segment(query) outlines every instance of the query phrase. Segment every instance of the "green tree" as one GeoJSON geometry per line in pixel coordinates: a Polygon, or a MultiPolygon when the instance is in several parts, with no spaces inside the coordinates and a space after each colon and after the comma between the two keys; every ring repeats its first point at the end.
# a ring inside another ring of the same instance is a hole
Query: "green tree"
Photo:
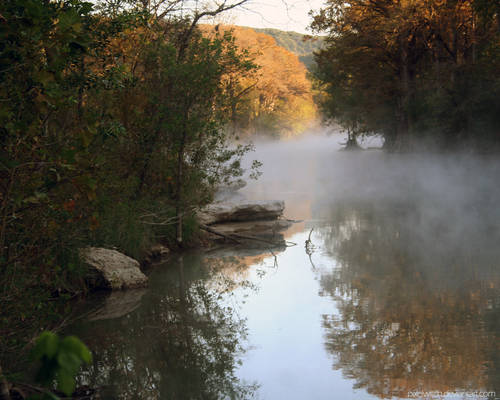
{"type": "Polygon", "coordinates": [[[483,139],[488,139],[488,143],[498,142],[498,131],[493,122],[498,114],[498,74],[492,71],[498,69],[498,14],[491,8],[470,0],[445,1],[425,0],[410,0],[391,2],[380,0],[367,2],[355,0],[346,2],[332,0],[314,16],[313,28],[329,33],[325,47],[316,54],[318,67],[317,76],[325,94],[322,103],[327,118],[335,119],[354,135],[364,133],[383,133],[388,148],[399,150],[410,149],[426,139],[440,146],[451,146],[459,144],[480,144],[483,139]]]}
{"type": "Polygon", "coordinates": [[[238,316],[237,309],[220,299],[231,298],[234,288],[251,284],[243,279],[245,264],[237,259],[214,259],[191,253],[178,256],[170,269],[154,273],[152,290],[144,294],[136,310],[118,319],[105,319],[88,322],[79,334],[94,351],[94,363],[85,366],[78,380],[100,389],[101,395],[106,398],[135,399],[151,398],[206,399],[253,399],[256,385],[238,378],[236,372],[241,358],[245,351],[247,330],[245,320],[238,316]],[[117,322],[125,329],[115,329],[117,322]],[[148,341],[140,340],[145,336],[149,337],[148,341]]]}
{"type": "MultiPolygon", "coordinates": [[[[124,252],[140,259],[155,239],[182,244],[186,236],[195,232],[194,209],[207,203],[220,182],[242,174],[240,159],[251,147],[232,143],[224,128],[229,116],[228,74],[243,75],[255,68],[244,52],[239,51],[229,33],[209,39],[203,37],[197,27],[200,18],[222,12],[241,3],[224,3],[213,10],[179,14],[184,2],[108,2],[97,5],[77,0],[8,0],[0,4],[0,293],[2,355],[7,349],[5,332],[24,331],[22,341],[30,341],[30,332],[50,323],[36,316],[43,314],[57,320],[58,302],[46,302],[86,290],[77,249],[85,245],[115,246],[124,252]]],[[[63,304],[65,314],[71,305],[63,304]]]]}

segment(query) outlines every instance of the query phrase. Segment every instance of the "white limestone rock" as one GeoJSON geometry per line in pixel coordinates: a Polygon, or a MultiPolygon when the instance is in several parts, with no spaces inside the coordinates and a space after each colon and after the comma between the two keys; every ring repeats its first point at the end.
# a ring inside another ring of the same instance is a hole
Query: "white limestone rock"
{"type": "Polygon", "coordinates": [[[218,223],[263,220],[269,220],[276,219],[282,215],[285,207],[284,201],[276,200],[270,201],[262,201],[231,203],[225,203],[213,204],[207,207],[201,212],[198,215],[199,221],[204,224],[210,225],[218,223]]]}
{"type": "Polygon", "coordinates": [[[106,288],[114,290],[138,288],[147,286],[148,279],[142,272],[139,267],[139,263],[135,260],[117,251],[103,248],[88,247],[80,250],[80,255],[82,259],[91,269],[91,273],[89,280],[91,286],[98,288],[106,288]]]}

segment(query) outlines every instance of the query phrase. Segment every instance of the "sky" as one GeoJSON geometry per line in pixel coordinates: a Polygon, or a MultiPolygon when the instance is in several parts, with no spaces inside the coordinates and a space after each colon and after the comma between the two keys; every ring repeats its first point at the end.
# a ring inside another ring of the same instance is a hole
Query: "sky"
{"type": "Polygon", "coordinates": [[[260,28],[274,28],[287,31],[293,31],[306,34],[312,34],[307,28],[312,20],[308,14],[311,9],[316,10],[320,9],[324,1],[322,0],[249,0],[244,6],[226,13],[217,22],[260,28]]]}

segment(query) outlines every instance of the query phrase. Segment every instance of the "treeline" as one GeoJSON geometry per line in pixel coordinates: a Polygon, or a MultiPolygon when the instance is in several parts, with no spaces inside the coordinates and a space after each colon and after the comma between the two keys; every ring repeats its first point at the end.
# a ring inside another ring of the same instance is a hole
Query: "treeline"
{"type": "Polygon", "coordinates": [[[314,62],[313,53],[321,49],[324,39],[323,37],[314,37],[291,31],[286,31],[270,28],[266,28],[262,29],[252,28],[257,32],[263,33],[273,37],[276,41],[278,45],[299,56],[299,60],[309,69],[313,68],[314,62]]]}
{"type": "Polygon", "coordinates": [[[498,2],[483,0],[405,0],[398,1],[378,0],[328,0],[326,7],[315,14],[312,28],[328,33],[325,48],[316,54],[317,76],[323,91],[321,98],[322,107],[327,117],[337,121],[349,132],[350,140],[361,134],[383,134],[387,149],[406,150],[421,146],[443,149],[465,147],[486,150],[500,147],[500,6],[498,2]]]}
{"type": "Polygon", "coordinates": [[[239,50],[229,31],[205,37],[196,26],[200,18],[232,8],[234,4],[224,3],[213,10],[188,13],[189,5],[182,1],[93,4],[79,0],[5,0],[0,3],[0,320],[0,349],[8,351],[6,331],[11,332],[41,323],[33,312],[49,312],[47,300],[68,296],[84,288],[77,248],[89,245],[114,247],[140,260],[151,243],[159,240],[181,246],[195,233],[194,210],[210,201],[216,185],[242,174],[240,159],[250,146],[232,145],[226,127],[236,101],[232,96],[241,80],[256,69],[247,52],[239,50]]]}
{"type": "Polygon", "coordinates": [[[257,135],[266,135],[282,137],[287,137],[299,134],[312,126],[317,120],[316,106],[313,100],[311,83],[309,79],[307,69],[297,56],[278,44],[273,37],[251,28],[218,25],[217,27],[205,25],[201,28],[209,38],[216,32],[230,32],[239,48],[246,50],[248,55],[259,68],[244,77],[234,74],[229,78],[234,80],[231,85],[231,130],[245,136],[257,135]]]}

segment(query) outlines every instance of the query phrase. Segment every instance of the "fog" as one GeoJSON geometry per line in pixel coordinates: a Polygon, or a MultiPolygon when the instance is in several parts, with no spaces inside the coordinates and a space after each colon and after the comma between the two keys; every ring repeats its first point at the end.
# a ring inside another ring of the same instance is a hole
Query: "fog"
{"type": "MultiPolygon", "coordinates": [[[[389,154],[380,150],[342,151],[343,136],[337,133],[332,135],[320,134],[308,135],[285,141],[256,141],[256,151],[249,156],[262,162],[262,176],[244,189],[243,194],[250,199],[284,199],[286,204],[286,218],[305,220],[309,227],[321,227],[338,230],[335,240],[339,240],[339,229],[343,229],[343,234],[349,236],[349,230],[368,230],[372,236],[381,231],[393,242],[391,251],[402,252],[415,262],[430,268],[468,268],[473,264],[480,266],[480,273],[489,273],[498,268],[500,233],[500,192],[498,182],[500,175],[500,161],[490,156],[462,154],[389,154]]],[[[364,148],[380,144],[373,140],[360,143],[364,148]]]]}
{"type": "MultiPolygon", "coordinates": [[[[490,156],[463,154],[392,154],[373,149],[363,151],[342,151],[343,136],[337,133],[331,135],[317,134],[284,141],[270,141],[260,140],[255,142],[256,151],[249,154],[248,158],[260,160],[263,164],[261,169],[262,175],[256,182],[248,181],[249,185],[245,190],[245,195],[272,198],[276,196],[292,201],[298,196],[312,196],[319,201],[325,200],[332,201],[349,199],[353,201],[360,200],[374,202],[393,201],[414,201],[419,209],[425,209],[431,218],[438,209],[445,208],[448,212],[455,212],[457,217],[466,218],[481,215],[489,219],[485,223],[499,221],[500,212],[496,206],[496,200],[500,200],[500,189],[498,183],[500,176],[500,161],[490,156]]],[[[374,142],[360,142],[365,146],[374,142]]]]}

